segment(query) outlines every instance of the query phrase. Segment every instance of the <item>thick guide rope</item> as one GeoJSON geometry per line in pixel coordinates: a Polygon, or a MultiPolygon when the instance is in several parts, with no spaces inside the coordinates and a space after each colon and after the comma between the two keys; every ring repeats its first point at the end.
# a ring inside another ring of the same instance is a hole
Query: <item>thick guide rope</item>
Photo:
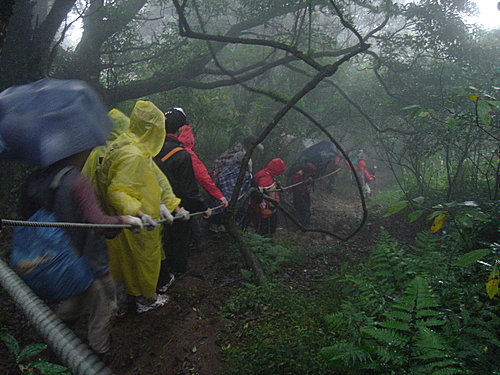
{"type": "Polygon", "coordinates": [[[74,375],[111,375],[112,371],[104,365],[101,361],[53,312],[24,282],[4,261],[0,259],[0,284],[12,298],[16,304],[23,312],[35,328],[61,360],[63,364],[69,368],[74,375]]]}

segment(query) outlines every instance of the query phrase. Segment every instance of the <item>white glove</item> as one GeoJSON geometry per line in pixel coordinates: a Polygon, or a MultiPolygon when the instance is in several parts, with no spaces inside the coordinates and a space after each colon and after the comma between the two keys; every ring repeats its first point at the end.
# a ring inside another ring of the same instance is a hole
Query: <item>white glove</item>
{"type": "Polygon", "coordinates": [[[159,207],[159,215],[161,220],[165,220],[163,221],[168,224],[172,224],[174,220],[174,217],[165,205],[166,204],[161,203],[159,207]]]}
{"type": "Polygon", "coordinates": [[[127,224],[131,225],[131,228],[127,228],[129,229],[134,233],[140,233],[143,227],[143,224],[140,218],[128,215],[126,215],[125,218],[124,223],[127,224]]]}
{"type": "Polygon", "coordinates": [[[182,207],[180,207],[179,211],[176,213],[175,218],[179,218],[177,219],[183,221],[188,221],[190,217],[189,215],[189,211],[188,211],[182,207]]]}
{"type": "Polygon", "coordinates": [[[150,215],[144,214],[141,218],[143,225],[146,229],[150,231],[155,229],[156,228],[158,224],[157,223],[150,215]]]}

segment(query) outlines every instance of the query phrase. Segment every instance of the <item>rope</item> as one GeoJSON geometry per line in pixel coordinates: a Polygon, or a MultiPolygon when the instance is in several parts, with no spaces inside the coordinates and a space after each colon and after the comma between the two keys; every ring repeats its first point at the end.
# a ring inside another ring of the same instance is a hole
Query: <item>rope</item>
{"type": "Polygon", "coordinates": [[[126,224],[98,224],[82,223],[60,222],[37,222],[16,220],[4,219],[0,219],[0,230],[2,225],[11,226],[18,226],[41,227],[52,227],[75,228],[91,228],[89,229],[97,228],[120,229],[126,228],[128,229],[132,228],[132,225],[126,224]]]}
{"type": "MultiPolygon", "coordinates": [[[[94,229],[98,228],[115,229],[131,229],[133,225],[127,224],[99,224],[83,223],[61,222],[37,222],[6,219],[0,219],[0,232],[3,225],[8,226],[17,226],[40,227],[51,227],[74,228],[85,228],[94,229]]],[[[305,180],[276,190],[278,192],[282,192],[305,183],[310,182],[309,180],[305,180]]],[[[339,172],[340,168],[325,175],[316,178],[310,181],[315,181],[330,176],[339,172]]],[[[207,211],[198,211],[200,212],[189,213],[190,218],[198,215],[202,215],[207,211]]],[[[215,207],[209,208],[213,211],[225,206],[222,204],[215,207]]],[[[237,199],[238,201],[244,198],[249,192],[240,195],[237,199]]],[[[166,220],[160,220],[156,222],[161,225],[166,222],[166,220]]],[[[179,217],[174,217],[174,221],[182,219],[179,217]]]]}
{"type": "Polygon", "coordinates": [[[304,180],[294,184],[278,189],[277,189],[273,191],[281,192],[285,191],[289,189],[300,185],[305,183],[315,181],[324,178],[328,177],[339,172],[340,170],[340,168],[337,169],[327,174],[316,178],[311,180],[304,180]]]}
{"type": "MultiPolygon", "coordinates": [[[[0,232],[3,225],[8,226],[17,226],[40,227],[51,227],[74,228],[86,228],[93,229],[97,228],[116,229],[131,229],[133,225],[127,224],[99,224],[83,223],[61,222],[37,222],[17,220],[5,219],[0,219],[0,232]]],[[[189,218],[203,214],[207,211],[201,211],[199,212],[189,213],[189,218]]],[[[209,208],[212,210],[216,210],[225,206],[222,204],[215,207],[209,208]]],[[[238,200],[243,199],[242,198],[249,193],[245,193],[238,197],[238,200]]],[[[158,220],[157,223],[162,224],[166,222],[166,220],[158,220]]],[[[182,219],[179,217],[174,217],[174,221],[182,219]]]]}

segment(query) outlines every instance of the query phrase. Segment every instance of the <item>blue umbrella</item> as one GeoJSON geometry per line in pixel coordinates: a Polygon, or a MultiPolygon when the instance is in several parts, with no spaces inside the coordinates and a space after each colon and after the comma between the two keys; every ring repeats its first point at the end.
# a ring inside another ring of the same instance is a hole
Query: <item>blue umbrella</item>
{"type": "Polygon", "coordinates": [[[45,167],[67,157],[105,143],[110,132],[113,128],[113,124],[107,115],[107,111],[97,95],[87,84],[81,81],[69,80],[43,79],[32,83],[9,88],[0,93],[0,159],[24,161],[45,167]]]}

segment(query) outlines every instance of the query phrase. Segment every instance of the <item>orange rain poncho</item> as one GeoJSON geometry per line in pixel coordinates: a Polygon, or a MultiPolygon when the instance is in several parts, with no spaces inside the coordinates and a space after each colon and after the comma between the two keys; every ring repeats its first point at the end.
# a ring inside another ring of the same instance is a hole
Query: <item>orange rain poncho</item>
{"type": "MultiPolygon", "coordinates": [[[[167,179],[152,159],[161,150],[165,137],[164,115],[152,102],[138,101],[131,114],[129,129],[107,145],[102,162],[96,169],[96,183],[98,193],[106,211],[112,215],[136,215],[139,210],[157,220],[159,219],[159,206],[162,201],[171,212],[180,203],[179,199],[175,196],[167,179]]],[[[123,231],[115,238],[108,241],[111,274],[117,282],[125,282],[127,294],[137,296],[152,297],[156,290],[161,260],[164,256],[161,243],[161,225],[151,231],[144,230],[137,235],[129,231],[123,231]]]]}

